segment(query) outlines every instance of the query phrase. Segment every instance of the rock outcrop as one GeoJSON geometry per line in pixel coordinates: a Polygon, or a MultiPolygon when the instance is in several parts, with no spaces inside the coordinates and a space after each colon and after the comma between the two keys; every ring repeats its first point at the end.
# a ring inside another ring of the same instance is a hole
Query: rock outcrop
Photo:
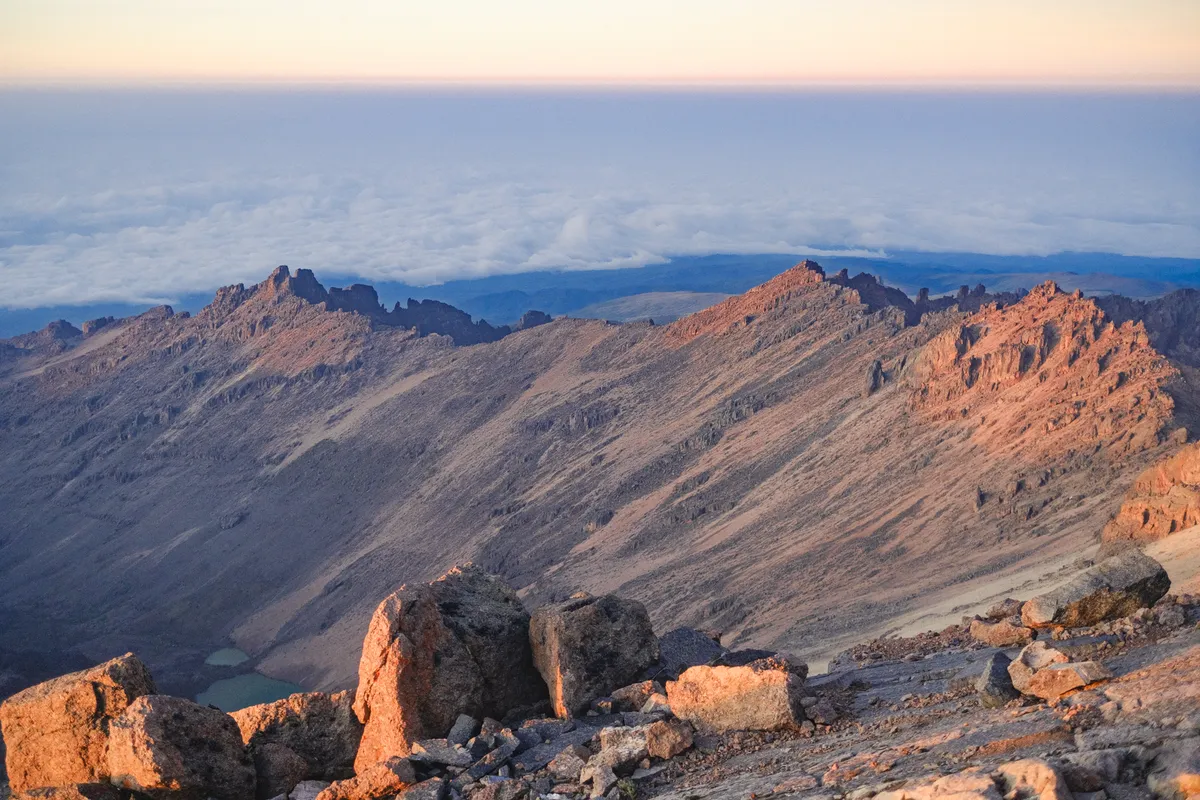
{"type": "Polygon", "coordinates": [[[940,333],[925,347],[913,366],[911,407],[935,418],[972,420],[981,428],[975,440],[999,448],[1021,446],[1032,452],[1047,452],[1098,439],[1115,454],[1136,452],[1159,445],[1176,406],[1164,388],[1179,372],[1151,346],[1144,326],[1131,321],[1117,327],[1092,300],[1063,292],[1049,282],[1029,292],[1020,302],[1004,308],[989,306],[940,333]]]}
{"type": "Polygon", "coordinates": [[[636,601],[606,595],[599,597],[586,596],[539,608],[533,614],[529,630],[534,662],[548,688],[553,709],[559,717],[584,715],[592,701],[632,682],[659,658],[658,644],[645,607],[636,601]]]}
{"type": "Polygon", "coordinates": [[[381,602],[371,621],[363,647],[358,686],[353,707],[364,728],[354,767],[359,771],[389,757],[407,755],[416,739],[445,737],[460,714],[501,718],[511,710],[534,705],[546,699],[546,688],[534,667],[529,641],[529,616],[512,590],[498,578],[470,565],[452,570],[429,585],[405,586],[381,602]]]}
{"type": "Polygon", "coordinates": [[[1170,590],[1170,578],[1158,562],[1138,551],[1130,551],[1111,557],[1082,573],[1058,589],[1031,599],[1022,608],[1022,621],[1030,627],[1062,626],[1073,627],[1092,625],[1106,620],[1130,615],[1138,609],[1152,606],[1170,590]]]}
{"type": "Polygon", "coordinates": [[[276,764],[304,764],[300,775],[293,784],[305,779],[336,780],[351,777],[363,727],[352,710],[353,692],[344,691],[333,695],[322,693],[301,693],[270,703],[248,707],[231,714],[238,726],[244,743],[249,747],[257,766],[262,762],[277,770],[276,764]]]}
{"type": "Polygon", "coordinates": [[[161,798],[215,798],[219,800],[251,800],[255,797],[256,775],[254,764],[244,745],[236,722],[227,713],[180,698],[161,695],[145,695],[138,698],[112,723],[108,754],[108,765],[112,783],[123,788],[161,798]]]}
{"type": "Polygon", "coordinates": [[[15,793],[39,787],[104,782],[109,778],[108,749],[113,724],[139,697],[155,693],[155,686],[148,669],[135,655],[129,653],[90,669],[69,674],[29,688],[7,699],[0,707],[0,726],[6,747],[6,764],[9,781],[15,793]]]}
{"type": "Polygon", "coordinates": [[[1110,549],[1128,543],[1143,543],[1157,540],[1200,523],[1200,442],[1185,446],[1181,451],[1148,469],[1137,478],[1114,519],[1105,528],[1102,535],[1103,544],[1110,549]]]}
{"type": "Polygon", "coordinates": [[[787,661],[771,658],[736,667],[691,667],[676,680],[666,683],[668,701],[675,716],[701,727],[717,731],[742,730],[779,730],[799,726],[805,719],[803,708],[804,680],[787,661]]]}

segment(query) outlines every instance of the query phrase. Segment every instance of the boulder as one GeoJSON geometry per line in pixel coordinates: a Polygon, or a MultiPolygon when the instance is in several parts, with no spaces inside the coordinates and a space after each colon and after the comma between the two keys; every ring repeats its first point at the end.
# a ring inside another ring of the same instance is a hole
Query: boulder
{"type": "Polygon", "coordinates": [[[583,769],[592,755],[588,749],[580,745],[573,745],[566,748],[551,760],[547,768],[554,777],[565,782],[577,782],[583,769]]]}
{"type": "Polygon", "coordinates": [[[1047,700],[1054,700],[1070,691],[1113,678],[1112,672],[1098,662],[1091,661],[1052,664],[1035,672],[1024,690],[1025,693],[1047,700]]]}
{"type": "Polygon", "coordinates": [[[1170,579],[1161,564],[1137,550],[1131,550],[1111,557],[1085,571],[1054,591],[1033,598],[1024,605],[1021,616],[1025,625],[1032,627],[1058,626],[1071,627],[1089,626],[1107,620],[1128,616],[1140,608],[1151,607],[1170,590],[1170,579]]]}
{"type": "Polygon", "coordinates": [[[603,764],[588,764],[581,772],[579,783],[584,784],[591,784],[590,797],[595,798],[605,796],[611,788],[617,784],[618,779],[611,767],[603,764]]]}
{"type": "Polygon", "coordinates": [[[981,705],[987,708],[997,708],[1020,696],[1020,693],[1014,686],[1008,670],[1011,660],[1002,653],[994,653],[985,664],[982,673],[975,682],[975,689],[979,696],[981,705]]]}
{"type": "Polygon", "coordinates": [[[540,608],[534,612],[529,630],[535,664],[549,690],[553,710],[560,718],[585,714],[592,701],[632,682],[645,670],[659,660],[658,644],[644,606],[639,602],[608,595],[600,597],[583,596],[540,608]]]}
{"type": "Polygon", "coordinates": [[[476,760],[465,747],[451,743],[446,739],[435,739],[433,740],[420,740],[412,744],[410,759],[428,764],[461,767],[468,767],[476,760]]]}
{"type": "Polygon", "coordinates": [[[1012,598],[1007,598],[990,607],[983,617],[990,621],[997,621],[1014,617],[1020,617],[1025,602],[1012,598]]]}
{"type": "Polygon", "coordinates": [[[640,711],[644,708],[648,700],[655,694],[662,694],[666,691],[658,681],[645,681],[620,688],[612,692],[613,710],[617,712],[640,711]]]}
{"type": "Polygon", "coordinates": [[[449,743],[461,745],[464,744],[474,736],[480,729],[480,721],[466,714],[460,714],[454,723],[446,737],[449,743]]]}
{"type": "Polygon", "coordinates": [[[971,636],[976,640],[993,647],[1008,647],[1027,644],[1035,638],[1035,632],[1030,628],[1016,624],[1006,618],[996,622],[988,622],[976,619],[971,622],[970,629],[971,636]]]}
{"type": "Polygon", "coordinates": [[[360,770],[389,757],[408,755],[413,740],[446,737],[461,715],[502,717],[512,710],[544,702],[547,690],[534,667],[529,641],[529,616],[513,591],[498,578],[470,565],[454,569],[429,585],[405,586],[384,600],[373,615],[363,647],[354,711],[365,726],[354,766],[360,770]]]}
{"type": "Polygon", "coordinates": [[[352,710],[353,699],[350,692],[340,692],[333,695],[317,692],[295,694],[275,702],[252,706],[232,713],[244,741],[253,754],[266,744],[283,745],[306,763],[305,773],[299,780],[316,779],[333,780],[349,777],[353,774],[354,759],[362,734],[362,726],[352,710]]]}
{"type": "Polygon", "coordinates": [[[391,757],[359,770],[355,777],[333,782],[316,796],[316,800],[369,800],[397,795],[418,784],[416,772],[411,762],[407,758],[391,757]]]}
{"type": "Polygon", "coordinates": [[[1069,659],[1066,654],[1042,641],[1035,641],[1021,650],[1017,657],[1008,665],[1007,669],[1014,688],[1021,693],[1027,693],[1030,682],[1037,671],[1057,663],[1067,663],[1069,659]]]}
{"type": "Polygon", "coordinates": [[[254,765],[244,745],[237,724],[228,714],[211,707],[205,707],[184,699],[160,695],[145,695],[135,700],[110,726],[108,765],[112,783],[123,788],[166,798],[215,798],[219,800],[250,800],[255,797],[256,775],[254,765]]]}
{"type": "Polygon", "coordinates": [[[256,783],[256,797],[260,800],[270,800],[280,795],[287,795],[309,775],[309,763],[286,745],[275,743],[266,743],[258,746],[251,753],[257,778],[256,783]]]}
{"type": "Polygon", "coordinates": [[[693,743],[693,734],[691,726],[685,722],[678,720],[661,720],[646,726],[646,747],[650,758],[669,759],[691,748],[693,743]]]}
{"type": "Polygon", "coordinates": [[[89,669],[60,677],[28,688],[9,698],[0,707],[0,726],[7,749],[6,762],[9,782],[14,793],[45,786],[67,786],[108,781],[109,773],[106,757],[111,722],[139,697],[156,692],[149,670],[134,654],[128,654],[89,669]]]}
{"type": "Polygon", "coordinates": [[[788,667],[788,662],[776,659],[763,659],[742,667],[691,667],[676,680],[666,684],[668,703],[676,717],[714,731],[747,730],[777,730],[797,726],[805,720],[802,708],[803,679],[788,667]]]}

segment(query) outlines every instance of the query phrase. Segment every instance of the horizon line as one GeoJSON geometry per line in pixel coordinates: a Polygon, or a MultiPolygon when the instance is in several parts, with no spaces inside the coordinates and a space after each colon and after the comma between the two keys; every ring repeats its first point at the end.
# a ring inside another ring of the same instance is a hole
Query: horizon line
{"type": "Polygon", "coordinates": [[[1184,79],[1005,79],[973,78],[949,79],[919,78],[871,79],[738,79],[704,78],[659,79],[579,78],[561,79],[519,78],[489,79],[469,78],[315,77],[280,78],[276,77],[215,78],[183,77],[152,79],[82,78],[75,77],[22,79],[0,76],[0,91],[31,90],[244,89],[332,89],[355,90],[383,89],[412,90],[529,90],[654,91],[659,90],[788,92],[793,91],[1024,91],[1043,92],[1072,91],[1130,93],[1160,92],[1177,94],[1200,93],[1200,76],[1184,79]]]}

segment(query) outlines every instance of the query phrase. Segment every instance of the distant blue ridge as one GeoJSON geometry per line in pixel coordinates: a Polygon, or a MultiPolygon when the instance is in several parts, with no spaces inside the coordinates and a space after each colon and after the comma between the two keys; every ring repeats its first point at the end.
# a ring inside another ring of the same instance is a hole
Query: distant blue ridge
{"type": "MultiPolygon", "coordinates": [[[[357,276],[322,271],[318,265],[289,264],[313,269],[326,287],[369,282],[386,306],[412,298],[444,301],[495,325],[513,323],[528,309],[538,309],[558,317],[596,303],[645,292],[711,292],[738,294],[773,277],[804,258],[803,254],[719,255],[678,257],[666,263],[636,268],[578,271],[537,271],[450,281],[440,285],[417,287],[394,281],[375,281],[357,276]]],[[[965,253],[901,252],[890,252],[887,258],[836,256],[813,257],[829,271],[870,272],[913,295],[925,286],[935,295],[954,292],[960,286],[982,283],[994,290],[1029,288],[1050,278],[1066,289],[1082,288],[1087,294],[1116,293],[1134,297],[1152,297],[1180,288],[1200,288],[1200,259],[1139,257],[1102,253],[1063,253],[1046,256],[1011,256],[965,253]]],[[[130,303],[101,303],[80,305],[59,305],[28,309],[0,309],[0,339],[43,328],[50,322],[61,318],[76,324],[102,316],[126,317],[141,313],[153,305],[130,303]]],[[[176,312],[200,310],[211,301],[216,285],[210,292],[187,294],[171,304],[176,312]]]]}

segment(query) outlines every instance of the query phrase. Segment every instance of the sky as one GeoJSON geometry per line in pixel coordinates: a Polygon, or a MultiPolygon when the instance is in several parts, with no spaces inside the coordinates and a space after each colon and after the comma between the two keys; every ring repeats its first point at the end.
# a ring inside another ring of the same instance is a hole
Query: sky
{"type": "Polygon", "coordinates": [[[1034,255],[1070,250],[1200,258],[1200,94],[799,91],[579,91],[571,89],[177,90],[0,91],[0,308],[112,301],[161,302],[236,282],[256,283],[278,264],[334,275],[426,285],[457,278],[555,268],[635,267],[681,255],[917,250],[1034,255]]]}
{"type": "Polygon", "coordinates": [[[422,0],[5,0],[0,3],[0,82],[11,85],[308,82],[395,83],[399,82],[536,83],[854,84],[1055,85],[1200,87],[1200,2],[1189,0],[422,0]]]}

